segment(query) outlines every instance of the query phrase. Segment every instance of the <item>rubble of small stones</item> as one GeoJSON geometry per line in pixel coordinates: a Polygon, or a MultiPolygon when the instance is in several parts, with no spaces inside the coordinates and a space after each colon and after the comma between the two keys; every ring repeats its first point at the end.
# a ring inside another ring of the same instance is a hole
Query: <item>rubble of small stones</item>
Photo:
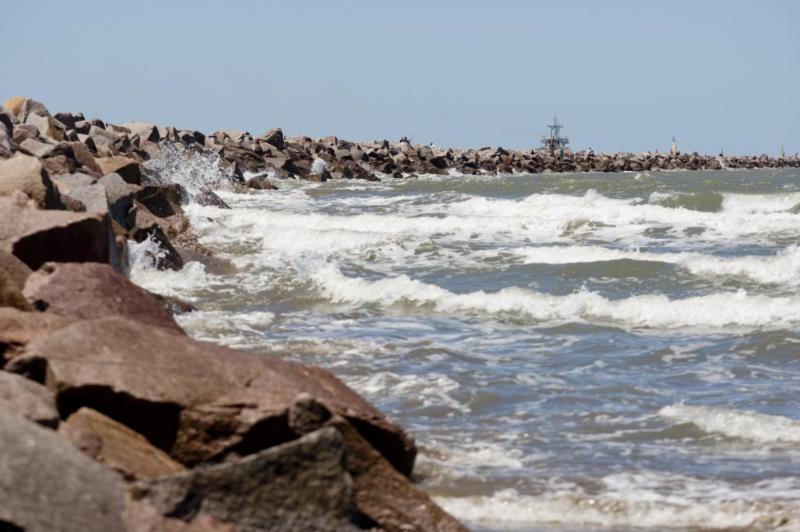
{"type": "Polygon", "coordinates": [[[335,140],[286,139],[278,128],[257,137],[237,132],[202,133],[141,123],[114,125],[76,113],[51,113],[40,101],[15,96],[0,106],[0,529],[18,531],[147,532],[403,530],[448,532],[466,530],[411,481],[417,449],[412,437],[325,369],[234,350],[189,338],[174,319],[174,313],[193,311],[191,304],[145,291],[128,280],[128,246],[147,241],[153,267],[177,270],[195,260],[221,275],[235,272],[235,266],[202,247],[182,209],[188,199],[226,209],[225,202],[208,189],[188,191],[148,165],[168,146],[188,157],[198,153],[217,154],[222,174],[245,189],[271,190],[281,178],[325,179],[346,178],[377,179],[391,161],[393,173],[442,165],[433,153],[404,159],[383,143],[370,147],[335,140]]]}

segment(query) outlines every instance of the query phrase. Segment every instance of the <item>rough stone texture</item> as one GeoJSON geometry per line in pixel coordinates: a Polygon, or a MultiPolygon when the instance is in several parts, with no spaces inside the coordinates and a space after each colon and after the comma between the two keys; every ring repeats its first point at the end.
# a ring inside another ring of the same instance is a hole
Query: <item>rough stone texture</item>
{"type": "Polygon", "coordinates": [[[142,177],[141,168],[139,164],[136,160],[122,156],[111,156],[107,157],[96,158],[95,161],[103,174],[118,173],[127,183],[140,185],[142,177]]]}
{"type": "Polygon", "coordinates": [[[39,210],[22,207],[12,199],[0,198],[0,249],[10,252],[34,270],[47,261],[70,262],[83,262],[90,261],[108,263],[114,259],[113,237],[108,216],[97,213],[84,213],[50,210],[39,210]]]}
{"type": "Polygon", "coordinates": [[[153,124],[142,122],[129,122],[122,125],[133,133],[139,135],[140,139],[152,142],[159,142],[161,139],[158,129],[158,127],[153,124]]]}
{"type": "Polygon", "coordinates": [[[143,259],[149,260],[151,265],[159,270],[163,270],[170,269],[176,271],[182,269],[184,262],[182,257],[175,248],[165,234],[161,226],[154,223],[147,227],[134,227],[131,232],[131,236],[136,242],[141,243],[148,239],[152,248],[143,250],[143,259]]]}
{"type": "Polygon", "coordinates": [[[49,390],[40,384],[19,375],[0,370],[0,411],[24,417],[41,425],[53,428],[58,426],[59,419],[53,395],[49,390]]]}
{"type": "Polygon", "coordinates": [[[41,162],[35,157],[18,153],[8,159],[0,160],[0,196],[8,196],[18,189],[34,200],[39,208],[58,208],[62,205],[53,184],[45,172],[41,162]]]}
{"type": "Polygon", "coordinates": [[[147,208],[153,215],[163,218],[167,218],[179,214],[183,214],[183,210],[181,204],[185,192],[181,186],[177,184],[171,184],[169,185],[151,185],[145,186],[136,192],[135,197],[136,201],[147,208]]]}
{"type": "Polygon", "coordinates": [[[33,307],[28,302],[16,284],[13,278],[2,269],[0,269],[0,307],[5,306],[12,307],[21,310],[32,311],[33,307]]]}
{"type": "Polygon", "coordinates": [[[127,213],[132,206],[134,196],[138,191],[140,187],[127,183],[118,173],[111,173],[101,178],[98,183],[104,186],[108,203],[110,215],[116,221],[121,224],[125,224],[127,213]]]}
{"type": "Polygon", "coordinates": [[[467,532],[466,528],[442,509],[425,493],[413,485],[406,477],[402,475],[355,430],[351,425],[341,418],[336,418],[330,424],[339,430],[345,442],[347,468],[353,478],[358,511],[388,532],[411,530],[418,530],[442,532],[467,532]]]}
{"type": "Polygon", "coordinates": [[[334,429],[326,428],[295,441],[271,448],[233,462],[197,469],[173,476],[139,483],[131,489],[131,499],[145,502],[163,514],[175,518],[189,520],[197,513],[209,515],[225,523],[233,524],[238,532],[274,531],[336,531],[359,530],[354,524],[355,516],[351,480],[345,469],[341,435],[334,429]]]}
{"type": "Polygon", "coordinates": [[[205,189],[194,195],[192,198],[198,205],[219,207],[225,209],[230,209],[230,206],[215,193],[211,190],[205,189]]]}
{"type": "Polygon", "coordinates": [[[128,480],[157,478],[183,472],[185,468],[170,458],[167,454],[151,445],[144,437],[121,424],[94,410],[82,407],[59,426],[59,432],[63,434],[81,450],[98,462],[116,471],[128,480]]]}
{"type": "MultiPolygon", "coordinates": [[[[56,315],[22,311],[11,307],[0,307],[0,367],[8,360],[17,355],[30,341],[39,336],[48,334],[59,328],[68,325],[76,320],[62,317],[56,315]]],[[[21,372],[42,382],[43,376],[37,369],[32,366],[21,372]]]]}
{"type": "Polygon", "coordinates": [[[109,213],[109,207],[105,187],[101,184],[97,183],[89,185],[75,187],[65,194],[65,195],[83,204],[86,211],[91,212],[109,213]]]}
{"type": "Polygon", "coordinates": [[[142,334],[141,323],[115,317],[73,323],[29,342],[24,353],[12,359],[5,369],[17,372],[30,367],[46,367],[46,385],[55,391],[62,416],[85,406],[93,408],[139,432],[180,462],[189,465],[222,458],[229,454],[244,455],[296,438],[296,434],[287,425],[287,411],[299,394],[306,393],[320,401],[355,425],[368,441],[402,473],[409,475],[417,452],[413,440],[357,394],[328,372],[320,368],[259,356],[193,340],[162,328],[153,328],[142,334]]]}
{"type": "Polygon", "coordinates": [[[146,324],[165,328],[177,332],[183,332],[169,313],[165,311],[161,303],[152,297],[149,292],[137,286],[105,264],[86,262],[88,263],[47,263],[29,277],[24,288],[24,295],[39,307],[55,314],[85,319],[113,316],[120,316],[146,324]]]}
{"type": "Polygon", "coordinates": [[[271,183],[265,175],[261,175],[259,176],[255,176],[246,181],[246,188],[261,190],[277,190],[277,187],[271,183]]]}
{"type": "Polygon", "coordinates": [[[281,150],[285,148],[283,131],[279,128],[273,128],[268,131],[262,135],[259,139],[264,141],[281,150]]]}
{"type": "Polygon", "coordinates": [[[5,251],[0,251],[0,270],[4,271],[9,282],[15,287],[20,290],[22,290],[27,279],[31,275],[32,271],[26,264],[10,253],[5,251]]]}
{"type": "Polygon", "coordinates": [[[24,418],[0,411],[0,511],[0,523],[10,524],[29,532],[104,532],[124,530],[122,515],[124,500],[124,488],[121,479],[114,473],[97,464],[53,431],[42,427],[24,418]]]}
{"type": "Polygon", "coordinates": [[[62,195],[77,187],[89,186],[95,184],[98,180],[90,174],[80,173],[64,174],[54,175],[52,179],[55,186],[62,195]]]}

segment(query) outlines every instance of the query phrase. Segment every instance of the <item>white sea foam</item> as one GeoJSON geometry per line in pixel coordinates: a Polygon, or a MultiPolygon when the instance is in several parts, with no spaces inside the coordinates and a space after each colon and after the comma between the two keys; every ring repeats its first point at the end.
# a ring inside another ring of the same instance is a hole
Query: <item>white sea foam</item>
{"type": "Polygon", "coordinates": [[[612,249],[599,246],[546,246],[509,249],[509,252],[520,257],[527,263],[563,264],[619,260],[625,259],[660,262],[680,265],[696,275],[710,276],[745,277],[761,283],[786,284],[800,284],[800,245],[791,245],[774,255],[760,256],[720,257],[695,252],[667,253],[642,252],[635,249],[631,250],[612,249]]]}
{"type": "Polygon", "coordinates": [[[516,314],[536,321],[551,322],[581,321],[603,323],[620,323],[629,327],[653,328],[704,327],[715,328],[733,326],[756,328],[786,327],[800,323],[800,298],[750,295],[743,291],[722,293],[672,300],[662,295],[641,295],[618,300],[610,300],[596,293],[584,290],[564,296],[546,294],[515,287],[493,292],[478,291],[462,294],[453,293],[440,287],[412,279],[405,275],[372,281],[344,276],[334,265],[324,265],[311,275],[325,295],[334,302],[364,305],[376,304],[388,307],[394,305],[411,305],[430,308],[439,312],[452,313],[481,312],[491,314],[516,314]]]}
{"type": "Polygon", "coordinates": [[[796,444],[800,443],[800,421],[781,416],[761,414],[760,413],[712,407],[677,404],[664,407],[659,412],[660,416],[682,423],[691,423],[706,432],[763,443],[789,443],[796,444]]]}
{"type": "Polygon", "coordinates": [[[536,525],[551,524],[572,527],[636,527],[660,529],[679,528],[725,529],[734,528],[765,529],[780,526],[782,530],[797,530],[800,525],[800,511],[796,496],[798,487],[796,479],[772,479],[748,486],[733,486],[720,482],[647,472],[610,475],[602,479],[603,489],[598,493],[588,493],[579,486],[569,483],[556,484],[540,495],[524,495],[513,489],[506,489],[487,496],[461,497],[435,497],[436,501],[447,511],[469,524],[483,525],[498,529],[524,530],[536,525]]]}
{"type": "Polygon", "coordinates": [[[457,400],[450,394],[460,388],[460,384],[448,376],[438,374],[416,375],[400,375],[386,371],[380,371],[347,380],[348,384],[368,398],[378,398],[387,394],[401,398],[410,398],[421,402],[423,406],[444,406],[468,413],[470,408],[457,400]]]}

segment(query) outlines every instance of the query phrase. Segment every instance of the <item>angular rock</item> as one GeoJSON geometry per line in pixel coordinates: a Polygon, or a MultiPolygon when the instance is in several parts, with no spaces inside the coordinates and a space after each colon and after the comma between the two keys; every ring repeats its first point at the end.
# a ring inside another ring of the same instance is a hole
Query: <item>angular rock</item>
{"type": "Polygon", "coordinates": [[[44,428],[24,418],[0,411],[0,511],[0,523],[30,532],[104,532],[125,530],[122,520],[124,500],[123,482],[117,475],[96,463],[50,429],[44,428]]]}
{"type": "Polygon", "coordinates": [[[86,454],[98,462],[119,473],[127,480],[157,478],[183,472],[185,468],[173,460],[162,451],[154,447],[141,435],[96,411],[88,408],[81,408],[60,425],[59,432],[64,435],[86,454]]]}
{"type": "Polygon", "coordinates": [[[50,116],[50,114],[46,107],[40,102],[27,98],[19,96],[14,96],[4,102],[3,107],[16,116],[17,120],[22,123],[24,122],[28,115],[33,112],[43,116],[50,116]]]}
{"type": "Polygon", "coordinates": [[[417,452],[413,440],[357,394],[324,369],[256,355],[190,339],[163,328],[155,327],[142,334],[142,324],[129,320],[116,317],[82,321],[64,326],[45,336],[37,336],[5,368],[18,373],[22,368],[43,367],[47,386],[56,393],[62,417],[84,406],[97,410],[135,430],[183,464],[190,465],[231,455],[245,455],[294,439],[297,435],[287,425],[287,412],[299,394],[306,393],[327,405],[331,411],[344,417],[400,472],[409,475],[417,452]]]}
{"type": "Polygon", "coordinates": [[[64,140],[65,126],[51,117],[49,116],[45,116],[32,112],[26,118],[24,123],[32,125],[37,128],[40,136],[51,139],[55,141],[60,141],[64,140]]]}
{"type": "Polygon", "coordinates": [[[184,262],[183,258],[177,251],[165,234],[161,226],[154,223],[147,227],[134,227],[131,232],[131,236],[137,243],[142,244],[147,242],[141,250],[144,259],[150,261],[150,265],[159,270],[172,269],[170,270],[178,271],[183,268],[184,262]]]}
{"type": "Polygon", "coordinates": [[[109,213],[109,206],[105,187],[100,183],[75,187],[68,192],[64,194],[70,198],[83,204],[85,211],[92,212],[109,213]]]}
{"type": "Polygon", "coordinates": [[[170,477],[137,483],[131,490],[131,498],[148,504],[164,515],[188,521],[198,513],[211,516],[222,522],[232,524],[240,532],[273,531],[335,531],[358,530],[350,476],[345,471],[342,438],[335,429],[326,428],[293,441],[232,462],[193,470],[170,477]]]}
{"type": "Polygon", "coordinates": [[[47,263],[29,277],[23,292],[26,297],[40,308],[44,308],[49,313],[83,319],[88,319],[111,316],[120,316],[145,324],[165,328],[179,333],[183,332],[169,313],[164,310],[162,305],[145,290],[137,286],[105,264],[86,262],[88,263],[47,263]]]}
{"type": "Polygon", "coordinates": [[[159,133],[158,127],[153,124],[142,122],[129,122],[122,125],[135,134],[138,134],[141,139],[153,142],[158,142],[162,139],[159,133]]]}
{"type": "Polygon", "coordinates": [[[92,185],[96,183],[97,179],[90,175],[83,173],[73,173],[71,174],[60,174],[52,176],[52,180],[55,186],[61,194],[65,194],[74,188],[79,187],[83,187],[92,185]]]}
{"type": "Polygon", "coordinates": [[[110,263],[114,258],[112,253],[116,253],[109,220],[107,216],[97,213],[80,213],[52,210],[38,210],[22,207],[10,199],[0,197],[0,249],[10,252],[34,270],[49,261],[64,262],[97,262],[110,263]]]}
{"type": "Polygon", "coordinates": [[[247,188],[259,190],[275,190],[279,189],[268,180],[266,173],[261,175],[255,176],[246,181],[246,186],[247,188]]]}
{"type": "Polygon", "coordinates": [[[61,204],[57,192],[39,160],[34,157],[18,153],[8,159],[0,160],[0,196],[10,196],[15,190],[20,190],[33,200],[41,208],[60,208],[61,204]]]}
{"type": "Polygon", "coordinates": [[[103,173],[99,165],[95,161],[90,150],[84,143],[75,141],[77,142],[70,142],[69,145],[73,152],[74,159],[84,171],[98,177],[102,175],[103,173]]]}
{"type": "Polygon", "coordinates": [[[141,185],[142,173],[140,165],[136,160],[122,156],[112,156],[108,157],[95,158],[95,161],[103,174],[117,173],[125,181],[130,184],[141,185]]]}
{"type": "Polygon", "coordinates": [[[123,226],[126,222],[126,216],[133,204],[133,199],[136,193],[140,190],[138,186],[127,183],[118,173],[112,173],[104,176],[98,181],[105,189],[109,207],[109,211],[113,219],[123,226]]]}
{"type": "Polygon", "coordinates": [[[230,210],[230,206],[215,193],[209,189],[203,189],[198,193],[193,195],[192,198],[197,204],[204,206],[212,206],[230,210]]]}
{"type": "Polygon", "coordinates": [[[55,113],[54,118],[63,124],[69,129],[74,129],[77,122],[85,120],[84,114],[80,113],[55,113]]]}
{"type": "Polygon", "coordinates": [[[47,388],[25,377],[0,370],[0,411],[24,417],[34,422],[47,427],[54,428],[58,426],[59,419],[53,395],[47,388]]]}
{"type": "Polygon", "coordinates": [[[259,140],[262,140],[274,146],[280,150],[283,150],[285,146],[284,141],[284,136],[281,128],[274,128],[269,130],[259,137],[259,140]]]}
{"type": "MultiPolygon", "coordinates": [[[[26,312],[9,307],[0,307],[0,366],[21,352],[30,341],[39,336],[48,334],[59,328],[72,323],[74,319],[36,312],[26,312]]],[[[43,380],[43,374],[39,372],[33,366],[24,371],[19,372],[39,381],[43,380]]]]}
{"type": "Polygon", "coordinates": [[[56,152],[57,146],[51,143],[42,142],[35,139],[30,138],[23,141],[19,144],[21,150],[30,155],[40,158],[48,157],[56,152]]]}
{"type": "Polygon", "coordinates": [[[153,214],[161,218],[166,218],[178,214],[184,214],[181,205],[183,198],[187,195],[183,187],[177,184],[167,184],[165,185],[147,185],[138,190],[135,195],[135,200],[146,207],[153,214]]]}
{"type": "Polygon", "coordinates": [[[4,270],[0,269],[0,307],[12,307],[21,310],[32,312],[33,308],[24,296],[10,275],[4,270]]]}
{"type": "Polygon", "coordinates": [[[6,251],[0,251],[0,270],[4,271],[9,282],[21,292],[27,279],[31,275],[32,271],[26,264],[10,253],[6,251]]]}

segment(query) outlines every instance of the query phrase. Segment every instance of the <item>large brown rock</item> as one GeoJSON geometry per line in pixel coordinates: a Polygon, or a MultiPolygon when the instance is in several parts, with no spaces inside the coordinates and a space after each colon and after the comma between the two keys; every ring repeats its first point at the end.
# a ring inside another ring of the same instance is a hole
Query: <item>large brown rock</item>
{"type": "MultiPolygon", "coordinates": [[[[59,328],[74,322],[74,319],[54,315],[35,312],[26,312],[12,307],[0,307],[0,367],[8,360],[19,354],[30,341],[41,335],[46,335],[59,328]]],[[[43,380],[43,373],[32,367],[28,370],[35,372],[31,376],[43,380]]]]}
{"type": "Polygon", "coordinates": [[[0,411],[0,509],[0,524],[4,530],[24,530],[28,532],[104,532],[125,530],[122,518],[124,503],[124,489],[122,480],[113,472],[96,463],[50,429],[44,428],[22,417],[0,411]]]}
{"type": "Polygon", "coordinates": [[[96,213],[83,213],[52,210],[38,210],[20,206],[16,200],[11,198],[0,198],[0,250],[10,252],[34,270],[49,261],[66,262],[94,262],[113,263],[116,252],[109,219],[107,215],[96,213]]]}
{"type": "Polygon", "coordinates": [[[0,268],[0,307],[12,307],[20,310],[29,311],[34,309],[27,301],[11,276],[4,270],[0,268]]]}
{"type": "Polygon", "coordinates": [[[0,270],[4,270],[10,283],[18,289],[22,290],[27,279],[31,275],[32,271],[27,265],[12,254],[6,251],[0,251],[0,270]]]}
{"type": "Polygon", "coordinates": [[[128,480],[157,478],[183,472],[185,468],[170,458],[167,454],[151,445],[144,437],[121,424],[94,410],[82,407],[59,426],[59,432],[64,435],[86,454],[107,467],[116,471],[128,480]]]}
{"type": "Polygon", "coordinates": [[[425,493],[413,485],[410,480],[398,472],[380,453],[375,450],[351,424],[340,416],[332,413],[327,406],[308,396],[299,396],[289,410],[288,417],[289,426],[297,433],[302,434],[317,430],[324,426],[335,427],[343,437],[345,453],[345,464],[353,479],[358,511],[383,530],[392,531],[418,530],[444,532],[462,532],[467,531],[460,523],[442,509],[425,493]]]}
{"type": "Polygon", "coordinates": [[[0,370],[0,411],[21,416],[44,426],[55,428],[58,424],[59,419],[53,395],[49,390],[40,384],[22,376],[0,370]]]}
{"type": "Polygon", "coordinates": [[[7,159],[0,160],[0,196],[8,196],[18,189],[29,197],[41,208],[59,208],[61,203],[53,184],[44,169],[41,162],[35,157],[18,153],[7,159]]]}
{"type": "Polygon", "coordinates": [[[29,277],[22,293],[39,307],[55,314],[82,319],[88,319],[112,316],[120,316],[146,324],[164,328],[177,332],[183,332],[169,313],[165,311],[161,303],[151,296],[149,292],[137,286],[104,263],[47,263],[29,277]]]}
{"type": "Polygon", "coordinates": [[[140,482],[132,488],[130,498],[154,508],[163,515],[188,521],[198,513],[208,515],[221,522],[234,525],[238,532],[283,531],[337,531],[358,530],[351,480],[345,469],[342,438],[335,429],[325,428],[292,442],[268,449],[233,462],[193,470],[170,477],[140,482]]]}
{"type": "Polygon", "coordinates": [[[22,354],[12,359],[6,369],[18,372],[30,367],[45,368],[45,382],[55,393],[63,416],[85,405],[99,411],[139,432],[180,462],[189,465],[210,460],[219,460],[230,454],[245,455],[296,438],[287,421],[288,410],[298,395],[304,393],[323,402],[354,425],[365,438],[403,474],[410,474],[417,451],[412,439],[357,394],[328,372],[319,368],[233,350],[212,344],[196,341],[156,326],[143,332],[141,323],[121,318],[78,321],[30,341],[22,354]]]}
{"type": "Polygon", "coordinates": [[[142,173],[140,165],[136,160],[123,156],[111,156],[96,158],[95,161],[103,174],[117,173],[128,183],[137,185],[141,184],[142,173]]]}

